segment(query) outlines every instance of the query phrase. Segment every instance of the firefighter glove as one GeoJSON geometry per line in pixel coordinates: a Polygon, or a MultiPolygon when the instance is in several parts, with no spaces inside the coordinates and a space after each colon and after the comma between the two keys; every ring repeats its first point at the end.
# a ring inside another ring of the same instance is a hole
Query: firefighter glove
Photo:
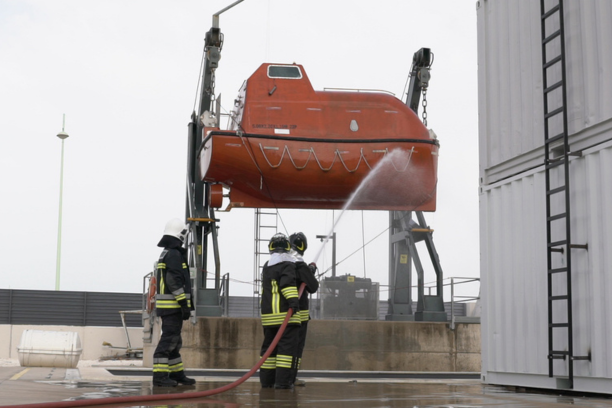
{"type": "Polygon", "coordinates": [[[188,301],[184,299],[178,302],[181,307],[182,319],[183,320],[187,320],[189,319],[191,314],[191,310],[188,305],[187,302],[188,301]]]}
{"type": "Polygon", "coordinates": [[[313,274],[318,270],[317,266],[315,262],[311,262],[308,266],[310,270],[313,274]]]}
{"type": "Polygon", "coordinates": [[[288,306],[290,307],[288,308],[292,310],[292,315],[295,316],[299,313],[299,303],[297,298],[291,298],[293,299],[289,299],[288,306]]]}

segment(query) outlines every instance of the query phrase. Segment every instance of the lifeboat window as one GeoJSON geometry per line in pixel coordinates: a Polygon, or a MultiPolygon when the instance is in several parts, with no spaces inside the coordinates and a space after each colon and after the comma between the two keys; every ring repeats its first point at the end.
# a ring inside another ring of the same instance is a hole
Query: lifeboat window
{"type": "Polygon", "coordinates": [[[285,66],[269,65],[268,68],[268,76],[271,78],[281,78],[294,79],[298,79],[303,78],[299,67],[295,66],[285,66]]]}

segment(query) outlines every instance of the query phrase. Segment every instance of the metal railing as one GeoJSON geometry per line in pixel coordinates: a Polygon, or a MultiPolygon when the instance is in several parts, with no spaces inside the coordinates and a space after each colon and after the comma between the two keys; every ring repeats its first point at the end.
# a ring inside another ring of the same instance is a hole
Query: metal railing
{"type": "MultiPolygon", "coordinates": [[[[450,310],[450,329],[454,331],[456,323],[455,303],[464,303],[474,301],[478,302],[480,299],[480,288],[478,291],[478,295],[455,295],[455,287],[458,285],[476,282],[480,283],[480,278],[466,277],[450,277],[448,278],[444,278],[443,281],[450,281],[447,283],[443,283],[442,287],[450,286],[450,301],[451,305],[450,310]]],[[[436,282],[429,282],[424,284],[424,287],[428,294],[428,295],[432,295],[432,290],[437,288],[436,282]]],[[[413,286],[413,290],[418,287],[413,286]]]]}
{"type": "Polygon", "coordinates": [[[225,273],[221,278],[219,290],[219,298],[220,305],[222,309],[222,317],[229,317],[229,273],[225,273]]]}
{"type": "Polygon", "coordinates": [[[450,283],[442,286],[450,285],[451,295],[451,318],[450,327],[453,331],[455,328],[456,317],[454,313],[454,303],[463,303],[471,301],[476,301],[477,303],[480,299],[480,288],[477,296],[463,296],[455,295],[455,285],[464,284],[472,282],[476,282],[480,283],[480,278],[453,277],[450,277],[450,283]],[[461,280],[457,283],[456,280],[461,280]]]}

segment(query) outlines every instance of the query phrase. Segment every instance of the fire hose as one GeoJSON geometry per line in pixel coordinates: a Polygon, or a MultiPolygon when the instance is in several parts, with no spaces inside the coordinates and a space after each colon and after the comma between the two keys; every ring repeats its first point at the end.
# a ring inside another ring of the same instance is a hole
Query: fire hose
{"type": "MultiPolygon", "coordinates": [[[[293,312],[290,308],[277,334],[264,354],[254,367],[240,378],[232,383],[226,385],[212,390],[183,393],[152,395],[145,395],[103,398],[84,400],[63,401],[27,404],[2,406],[2,408],[58,408],[79,407],[140,402],[158,401],[200,398],[219,394],[234,388],[241,384],[251,377],[261,366],[275,349],[284,331],[293,312]]],[[[301,283],[299,290],[298,296],[300,298],[307,284],[301,283]]]]}

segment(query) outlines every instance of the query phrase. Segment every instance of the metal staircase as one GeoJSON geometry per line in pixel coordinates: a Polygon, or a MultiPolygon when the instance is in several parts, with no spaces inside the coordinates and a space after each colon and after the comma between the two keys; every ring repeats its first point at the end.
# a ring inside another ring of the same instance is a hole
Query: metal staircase
{"type": "Polygon", "coordinates": [[[587,249],[586,245],[571,244],[570,180],[570,157],[581,154],[571,152],[568,140],[565,51],[563,7],[563,0],[540,0],[541,20],[543,89],[544,105],[544,150],[546,202],[547,270],[548,333],[548,347],[549,377],[554,377],[555,360],[564,360],[567,364],[567,376],[557,376],[558,388],[573,388],[574,374],[574,360],[590,360],[590,356],[574,356],[573,344],[572,295],[572,272],[571,249],[576,248],[587,249]]]}

